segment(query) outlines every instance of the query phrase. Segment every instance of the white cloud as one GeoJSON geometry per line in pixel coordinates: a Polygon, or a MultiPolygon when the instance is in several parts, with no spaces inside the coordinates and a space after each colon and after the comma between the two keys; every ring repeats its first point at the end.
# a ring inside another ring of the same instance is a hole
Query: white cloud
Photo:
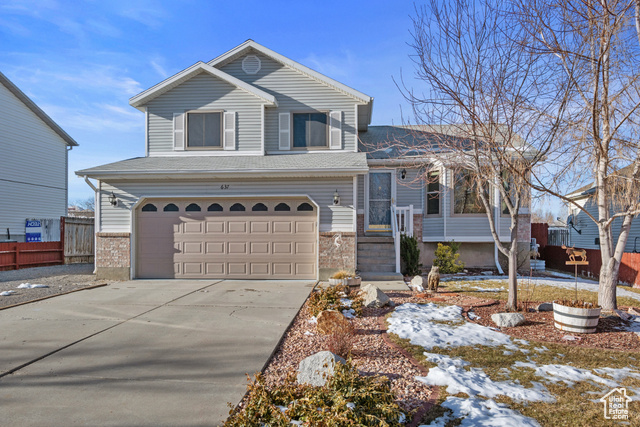
{"type": "Polygon", "coordinates": [[[164,62],[161,58],[157,58],[150,61],[150,64],[155,71],[157,72],[160,77],[164,79],[168,77],[170,75],[169,74],[165,69],[160,63],[160,62],[164,62]]]}
{"type": "Polygon", "coordinates": [[[320,56],[314,53],[311,54],[302,60],[301,63],[325,75],[337,80],[341,77],[354,77],[357,71],[358,66],[358,62],[353,54],[347,50],[343,50],[337,54],[333,54],[320,56]]]}
{"type": "Polygon", "coordinates": [[[89,106],[67,107],[57,105],[43,104],[40,107],[48,113],[63,129],[71,131],[74,130],[80,130],[94,132],[131,132],[144,127],[144,119],[141,113],[137,113],[134,111],[129,112],[118,106],[94,104],[89,106]]]}

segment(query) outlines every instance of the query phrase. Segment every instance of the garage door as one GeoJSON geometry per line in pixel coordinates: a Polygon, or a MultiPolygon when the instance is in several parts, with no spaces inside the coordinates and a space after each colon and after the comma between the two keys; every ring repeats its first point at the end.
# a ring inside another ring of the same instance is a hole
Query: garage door
{"type": "Polygon", "coordinates": [[[138,278],[195,278],[315,279],[317,270],[317,210],[307,199],[254,200],[250,199],[192,200],[163,199],[151,200],[141,204],[136,213],[136,269],[138,278]]]}

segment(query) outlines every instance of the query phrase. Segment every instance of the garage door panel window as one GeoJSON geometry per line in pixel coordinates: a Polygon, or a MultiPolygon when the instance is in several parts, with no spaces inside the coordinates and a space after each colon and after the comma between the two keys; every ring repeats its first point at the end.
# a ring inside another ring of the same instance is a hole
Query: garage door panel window
{"type": "Polygon", "coordinates": [[[168,203],[163,209],[164,212],[178,212],[179,210],[178,206],[172,203],[168,203]]]}
{"type": "Polygon", "coordinates": [[[252,211],[268,211],[268,209],[266,205],[262,203],[257,203],[252,207],[252,211]]]}
{"type": "Polygon", "coordinates": [[[144,205],[141,210],[144,212],[157,212],[157,207],[153,204],[149,203],[149,204],[144,205]]]}
{"type": "Polygon", "coordinates": [[[235,203],[230,207],[230,211],[238,212],[241,211],[246,211],[245,206],[239,203],[235,203]]]}
{"type": "Polygon", "coordinates": [[[291,211],[291,209],[289,205],[285,203],[279,203],[275,208],[274,210],[277,211],[291,211]]]}
{"type": "Polygon", "coordinates": [[[187,212],[200,212],[201,210],[200,206],[199,205],[195,203],[192,203],[188,205],[185,210],[187,212]]]}
{"type": "Polygon", "coordinates": [[[297,211],[313,211],[313,206],[306,202],[301,204],[297,207],[297,211]]]}
{"type": "Polygon", "coordinates": [[[221,205],[217,203],[214,203],[210,205],[209,206],[207,209],[208,212],[222,212],[223,210],[223,209],[221,205]]]}

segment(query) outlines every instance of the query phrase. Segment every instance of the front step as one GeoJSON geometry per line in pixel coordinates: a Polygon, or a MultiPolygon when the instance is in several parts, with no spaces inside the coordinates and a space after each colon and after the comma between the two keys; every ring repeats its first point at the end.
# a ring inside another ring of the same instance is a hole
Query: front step
{"type": "Polygon", "coordinates": [[[403,277],[401,273],[387,272],[360,272],[360,276],[363,282],[366,281],[402,281],[403,277]]]}
{"type": "MultiPolygon", "coordinates": [[[[387,237],[377,236],[375,237],[358,237],[357,249],[358,269],[361,275],[370,273],[377,275],[389,275],[389,278],[379,280],[398,280],[398,276],[403,277],[395,272],[395,250],[393,238],[387,237]]],[[[373,278],[368,280],[375,280],[373,278]]]]}

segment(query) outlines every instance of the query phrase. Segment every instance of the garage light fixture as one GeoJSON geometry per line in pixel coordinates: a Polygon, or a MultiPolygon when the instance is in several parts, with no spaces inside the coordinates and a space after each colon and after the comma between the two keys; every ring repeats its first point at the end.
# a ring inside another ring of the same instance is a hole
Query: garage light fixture
{"type": "Polygon", "coordinates": [[[401,171],[401,178],[403,181],[406,177],[407,172],[406,169],[403,168],[401,171]]]}
{"type": "Polygon", "coordinates": [[[112,191],[108,198],[110,204],[115,207],[117,205],[118,201],[114,193],[112,191]]]}
{"type": "Polygon", "coordinates": [[[337,189],[335,190],[333,197],[333,204],[335,205],[339,205],[340,203],[340,196],[337,189]]]}

